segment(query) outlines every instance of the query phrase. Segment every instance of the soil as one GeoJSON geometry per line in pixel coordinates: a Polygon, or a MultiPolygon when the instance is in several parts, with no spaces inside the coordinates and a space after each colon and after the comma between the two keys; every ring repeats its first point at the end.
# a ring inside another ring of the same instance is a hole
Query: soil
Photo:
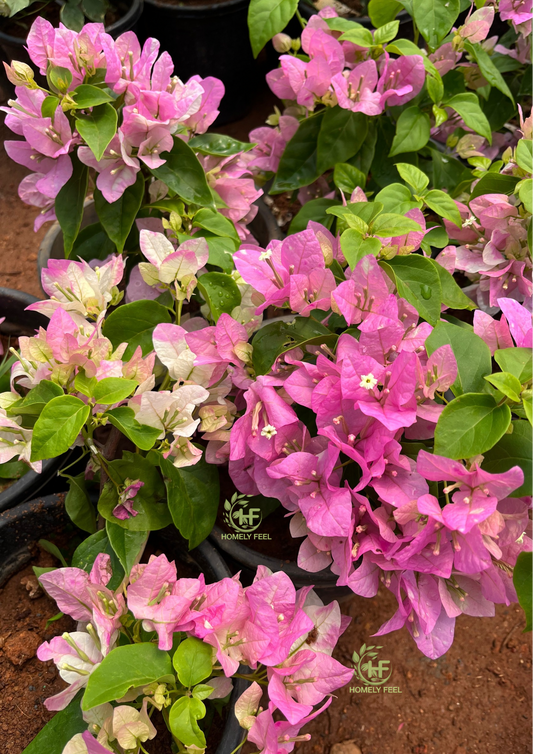
{"type": "Polygon", "coordinates": [[[9,579],[0,591],[0,612],[2,619],[0,630],[0,726],[2,737],[2,754],[20,754],[48,720],[54,715],[44,708],[44,700],[62,690],[65,685],[52,662],[43,663],[34,655],[40,644],[63,632],[75,630],[75,622],[67,616],[46,626],[47,621],[58,613],[57,605],[43,593],[33,573],[32,565],[47,567],[57,565],[55,558],[40,548],[36,548],[35,556],[29,565],[9,579]]]}
{"type": "Polygon", "coordinates": [[[298,213],[303,206],[298,199],[294,197],[293,192],[286,192],[281,194],[270,196],[266,195],[263,197],[265,202],[272,212],[278,225],[284,234],[288,233],[291,221],[298,213]]]}
{"type": "MultiPolygon", "coordinates": [[[[0,31],[11,36],[25,39],[32,24],[36,17],[40,15],[47,19],[55,27],[59,26],[60,20],[60,5],[52,0],[51,2],[36,3],[32,5],[21,14],[10,19],[2,20],[0,24],[0,31]]],[[[109,27],[123,17],[131,7],[131,3],[124,0],[120,0],[111,4],[105,16],[105,26],[109,27]]]]}

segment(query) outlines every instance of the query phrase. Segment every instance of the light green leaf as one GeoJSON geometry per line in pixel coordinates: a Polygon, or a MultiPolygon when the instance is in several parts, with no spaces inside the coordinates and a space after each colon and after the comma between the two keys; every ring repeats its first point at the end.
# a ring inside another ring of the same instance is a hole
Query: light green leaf
{"type": "Polygon", "coordinates": [[[123,378],[109,377],[103,379],[96,384],[93,393],[93,397],[96,404],[107,405],[118,403],[130,396],[137,386],[138,382],[135,380],[131,380],[123,378]]]}
{"type": "Polygon", "coordinates": [[[267,42],[273,38],[276,34],[283,31],[297,10],[298,0],[251,0],[248,9],[248,25],[252,50],[256,59],[267,42]]]}
{"type": "Polygon", "coordinates": [[[364,189],[366,183],[366,176],[361,170],[347,163],[340,162],[335,164],[333,178],[334,176],[334,183],[345,195],[350,196],[357,186],[364,189]]]}
{"type": "Polygon", "coordinates": [[[92,397],[95,386],[96,388],[97,381],[96,377],[88,378],[83,368],[80,368],[76,376],[74,381],[74,385],[75,391],[81,393],[87,397],[92,397]]]}
{"type": "Polygon", "coordinates": [[[460,0],[447,0],[447,3],[442,0],[414,0],[413,5],[414,19],[422,35],[429,45],[432,50],[435,50],[450,31],[460,12],[460,0]]]}
{"type": "Polygon", "coordinates": [[[368,11],[372,24],[376,29],[392,21],[402,9],[402,4],[396,0],[371,0],[368,4],[368,11]]]}
{"type": "Polygon", "coordinates": [[[533,170],[533,140],[519,139],[516,149],[516,162],[522,169],[531,174],[533,170]]]}
{"type": "Polygon", "coordinates": [[[374,34],[374,44],[378,45],[378,44],[382,45],[393,40],[397,36],[399,28],[399,20],[393,20],[377,28],[374,34]]]}
{"type": "Polygon", "coordinates": [[[524,611],[526,619],[526,627],[523,632],[531,631],[533,626],[532,619],[533,585],[532,571],[533,569],[533,556],[531,552],[521,552],[518,557],[513,572],[513,583],[516,590],[520,606],[524,611]]]}
{"type": "Polygon", "coordinates": [[[421,231],[421,226],[414,220],[403,215],[392,213],[380,213],[371,224],[371,234],[377,236],[384,238],[388,238],[403,235],[413,231],[421,231]]]}
{"type": "Polygon", "coordinates": [[[518,191],[520,199],[524,206],[527,212],[533,213],[533,179],[527,179],[522,181],[519,185],[519,189],[518,191]]]}
{"type": "Polygon", "coordinates": [[[376,238],[364,238],[360,232],[354,229],[350,228],[342,233],[340,240],[342,252],[352,271],[357,264],[364,256],[369,255],[377,256],[381,250],[382,244],[380,240],[376,238]]]}
{"type": "Polygon", "coordinates": [[[454,459],[467,459],[490,450],[501,438],[508,428],[511,421],[511,412],[508,406],[504,404],[499,406],[491,395],[484,393],[465,393],[452,401],[446,406],[440,416],[435,431],[435,453],[454,459]]]}
{"type": "Polygon", "coordinates": [[[291,222],[288,234],[291,235],[306,229],[310,220],[323,224],[326,228],[330,229],[333,223],[333,217],[327,213],[327,209],[340,204],[338,200],[332,199],[318,198],[305,203],[301,209],[291,222]]]}
{"type": "Polygon", "coordinates": [[[151,643],[137,643],[117,647],[111,651],[93,671],[89,677],[82,703],[82,709],[86,711],[101,704],[119,699],[132,687],[145,686],[165,676],[172,674],[172,663],[168,653],[158,649],[156,645],[151,643]]]}
{"type": "Polygon", "coordinates": [[[462,222],[460,213],[454,201],[449,195],[442,191],[435,189],[431,189],[424,197],[425,203],[437,214],[449,220],[459,227],[462,227],[462,222]]]}
{"type": "Polygon", "coordinates": [[[499,372],[491,375],[487,375],[484,379],[494,386],[498,390],[507,397],[516,403],[520,402],[521,385],[518,379],[510,373],[506,372],[499,372]]]}
{"type": "Polygon", "coordinates": [[[187,688],[191,688],[210,676],[212,672],[213,660],[213,648],[209,645],[198,639],[193,637],[189,637],[180,643],[173,657],[173,666],[177,673],[180,683],[187,688]]]}
{"type": "Polygon", "coordinates": [[[237,243],[241,243],[233,222],[224,216],[219,212],[205,208],[201,208],[194,216],[193,221],[193,226],[203,228],[213,233],[218,236],[228,237],[234,239],[237,243]]]}
{"type": "Polygon", "coordinates": [[[391,149],[389,153],[389,157],[402,153],[418,151],[426,145],[430,136],[430,120],[428,115],[420,110],[417,106],[411,106],[402,112],[397,123],[396,130],[391,149]]]}
{"type": "Polygon", "coordinates": [[[531,350],[527,348],[510,348],[506,349],[500,349],[495,352],[494,357],[496,362],[504,372],[509,372],[517,378],[520,385],[524,385],[532,380],[532,369],[531,350]]]}
{"type": "Polygon", "coordinates": [[[407,163],[396,163],[396,167],[402,179],[415,190],[416,193],[421,194],[427,186],[429,182],[428,176],[422,171],[415,166],[407,163]]]}
{"type": "Polygon", "coordinates": [[[415,207],[422,206],[420,202],[413,201],[413,197],[410,189],[406,186],[400,183],[391,183],[376,194],[375,200],[383,205],[385,212],[404,214],[415,207]]]}
{"type": "Polygon", "coordinates": [[[205,717],[206,711],[205,705],[198,699],[190,697],[181,697],[175,702],[170,711],[169,718],[170,729],[172,733],[184,746],[189,747],[195,746],[203,751],[206,746],[205,735],[198,725],[197,720],[205,717]]]}
{"type": "Polygon", "coordinates": [[[31,460],[33,462],[58,456],[67,451],[74,442],[90,414],[90,407],[74,396],[64,395],[52,399],[43,409],[34,427],[32,439],[31,460]]]}
{"type": "Polygon", "coordinates": [[[425,344],[428,355],[430,355],[441,346],[446,344],[450,345],[457,361],[458,375],[451,389],[456,396],[465,393],[479,392],[485,388],[484,376],[492,373],[492,367],[490,350],[481,338],[472,331],[447,322],[440,321],[427,339],[425,344]]]}
{"type": "Polygon", "coordinates": [[[360,47],[369,48],[373,46],[374,42],[371,32],[367,29],[363,27],[353,28],[343,33],[339,39],[339,41],[348,41],[353,43],[360,47]]]}

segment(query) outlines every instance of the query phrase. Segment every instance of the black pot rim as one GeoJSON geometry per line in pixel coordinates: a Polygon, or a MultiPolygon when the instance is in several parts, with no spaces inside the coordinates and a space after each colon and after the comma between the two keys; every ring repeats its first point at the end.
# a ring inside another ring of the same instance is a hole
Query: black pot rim
{"type": "Polygon", "coordinates": [[[146,4],[159,8],[164,8],[179,15],[194,17],[206,15],[221,15],[234,12],[242,6],[248,6],[248,0],[225,0],[210,4],[194,5],[167,3],[162,0],[145,0],[146,4]]]}
{"type": "MultiPolygon", "coordinates": [[[[140,14],[139,9],[142,10],[143,0],[132,0],[132,5],[126,14],[109,26],[104,28],[106,32],[112,34],[123,25],[125,26],[124,32],[134,21],[136,16],[140,14]]],[[[3,42],[7,44],[25,47],[27,38],[17,37],[7,34],[0,29],[0,43],[3,42]]]]}
{"type": "MultiPolygon", "coordinates": [[[[315,8],[313,4],[304,0],[300,0],[299,5],[299,10],[304,9],[304,19],[309,13],[309,18],[313,15],[318,14],[319,10],[315,8]]],[[[362,25],[370,26],[374,28],[369,16],[357,16],[342,16],[342,18],[359,23],[362,25]]],[[[403,9],[397,13],[396,18],[401,23],[411,20],[411,17],[405,9],[403,9]]]]}

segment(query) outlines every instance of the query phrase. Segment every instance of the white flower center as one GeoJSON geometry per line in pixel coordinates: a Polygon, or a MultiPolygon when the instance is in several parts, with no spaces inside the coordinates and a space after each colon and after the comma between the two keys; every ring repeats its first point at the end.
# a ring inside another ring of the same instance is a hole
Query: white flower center
{"type": "Polygon", "coordinates": [[[264,250],[259,256],[259,260],[261,261],[265,261],[269,259],[272,255],[272,250],[264,250]]]}
{"type": "Polygon", "coordinates": [[[377,384],[378,380],[374,377],[372,373],[367,374],[369,375],[361,375],[361,380],[359,386],[367,390],[372,390],[377,384]]]}
{"type": "Polygon", "coordinates": [[[271,439],[273,436],[277,434],[277,432],[276,428],[272,425],[268,424],[261,430],[261,436],[271,439]]]}

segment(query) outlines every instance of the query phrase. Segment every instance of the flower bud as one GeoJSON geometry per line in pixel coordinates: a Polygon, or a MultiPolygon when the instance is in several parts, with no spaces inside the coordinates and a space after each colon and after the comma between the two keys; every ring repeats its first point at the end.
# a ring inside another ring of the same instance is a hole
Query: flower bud
{"type": "Polygon", "coordinates": [[[278,33],[272,38],[272,43],[276,52],[281,53],[288,53],[291,49],[292,43],[292,39],[286,34],[282,33],[278,33]]]}
{"type": "Polygon", "coordinates": [[[7,77],[10,82],[16,86],[25,86],[29,88],[37,88],[37,85],[34,80],[34,72],[30,66],[22,62],[16,61],[12,61],[11,66],[4,62],[4,65],[7,77]]]}

